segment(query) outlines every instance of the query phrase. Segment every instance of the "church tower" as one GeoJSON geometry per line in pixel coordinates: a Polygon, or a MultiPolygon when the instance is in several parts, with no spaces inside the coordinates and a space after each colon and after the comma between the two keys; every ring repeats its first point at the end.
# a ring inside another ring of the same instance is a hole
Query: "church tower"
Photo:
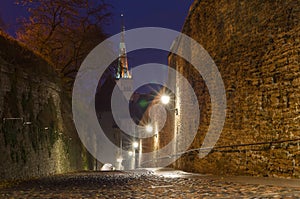
{"type": "Polygon", "coordinates": [[[121,40],[119,46],[119,51],[118,66],[117,70],[116,77],[117,80],[121,78],[131,78],[131,75],[128,68],[128,63],[126,50],[125,39],[125,29],[123,17],[123,14],[121,15],[122,19],[121,37],[121,40]]]}
{"type": "Polygon", "coordinates": [[[121,33],[121,37],[119,47],[119,52],[118,65],[117,70],[116,77],[115,77],[117,81],[120,80],[119,87],[122,92],[127,99],[130,99],[133,89],[133,80],[129,70],[128,65],[127,55],[125,41],[125,28],[124,23],[123,14],[121,14],[122,22],[121,33]]]}
{"type": "MultiPolygon", "coordinates": [[[[126,50],[125,39],[125,29],[123,17],[122,13],[122,25],[120,42],[119,47],[119,52],[118,65],[115,78],[118,86],[120,90],[128,101],[132,101],[133,87],[133,79],[130,73],[128,66],[127,54],[126,50]]],[[[120,131],[118,135],[119,145],[120,149],[116,155],[116,168],[122,170],[123,168],[128,169],[134,169],[136,160],[135,157],[135,149],[129,147],[132,147],[131,138],[122,132],[120,131]],[[123,148],[132,152],[131,156],[127,153],[122,153],[122,148],[123,148]]],[[[134,132],[134,126],[131,126],[130,122],[133,118],[125,116],[117,118],[123,126],[127,126],[126,128],[134,132]]],[[[120,105],[118,106],[120,110],[125,108],[120,105]]]]}

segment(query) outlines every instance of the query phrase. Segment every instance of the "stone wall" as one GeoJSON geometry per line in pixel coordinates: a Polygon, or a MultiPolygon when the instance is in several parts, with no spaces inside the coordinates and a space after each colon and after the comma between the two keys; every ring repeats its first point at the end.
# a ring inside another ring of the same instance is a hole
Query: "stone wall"
{"type": "MultiPolygon", "coordinates": [[[[300,177],[300,76],[300,2],[292,0],[261,1],[257,0],[249,1],[245,0],[237,1],[219,0],[221,1],[195,0],[190,10],[182,31],[200,43],[208,52],[215,62],[222,76],[225,85],[227,101],[227,112],[226,121],[220,138],[214,150],[203,159],[199,159],[197,150],[184,155],[172,166],[186,170],[204,173],[267,176],[300,177]]],[[[198,133],[191,148],[199,148],[207,131],[210,120],[210,98],[206,86],[201,77],[190,64],[181,58],[171,53],[169,59],[170,65],[187,77],[197,94],[201,113],[198,133]]],[[[192,118],[181,118],[179,114],[175,119],[176,124],[188,122],[192,118]]],[[[178,88],[176,106],[180,107],[181,88],[178,88]]],[[[192,56],[198,56],[192,50],[192,56]]],[[[183,138],[177,138],[180,143],[183,138]]]]}
{"type": "Polygon", "coordinates": [[[4,35],[0,37],[0,154],[0,180],[17,179],[21,179],[41,176],[91,168],[91,157],[84,149],[77,135],[72,119],[71,104],[71,100],[65,92],[56,73],[47,62],[13,40],[4,35]]]}

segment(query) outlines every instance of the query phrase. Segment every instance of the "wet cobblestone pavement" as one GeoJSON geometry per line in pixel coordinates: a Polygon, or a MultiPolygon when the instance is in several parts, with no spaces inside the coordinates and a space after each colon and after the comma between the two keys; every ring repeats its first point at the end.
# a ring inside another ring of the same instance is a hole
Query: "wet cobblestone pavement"
{"type": "Polygon", "coordinates": [[[85,172],[61,175],[22,182],[16,185],[4,188],[0,188],[0,198],[111,198],[176,198],[183,199],[198,198],[300,198],[300,187],[283,187],[279,185],[250,184],[234,182],[229,182],[223,179],[209,176],[196,176],[196,177],[169,175],[158,175],[148,171],[137,171],[133,172],[85,172]]]}

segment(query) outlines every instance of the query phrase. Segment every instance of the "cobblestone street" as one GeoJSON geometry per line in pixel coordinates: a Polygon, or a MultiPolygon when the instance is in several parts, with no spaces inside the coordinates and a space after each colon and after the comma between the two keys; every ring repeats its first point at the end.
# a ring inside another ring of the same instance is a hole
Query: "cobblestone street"
{"type": "Polygon", "coordinates": [[[1,198],[300,198],[300,180],[269,179],[248,177],[236,178],[224,178],[206,175],[194,175],[179,171],[157,171],[141,170],[137,171],[120,172],[116,171],[112,172],[85,172],[60,175],[27,181],[0,189],[0,194],[1,198]]]}

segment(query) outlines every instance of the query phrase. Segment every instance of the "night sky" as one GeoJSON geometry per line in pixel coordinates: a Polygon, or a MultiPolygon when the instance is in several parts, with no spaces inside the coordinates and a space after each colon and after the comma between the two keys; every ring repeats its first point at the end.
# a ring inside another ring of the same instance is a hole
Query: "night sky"
{"type": "MultiPolygon", "coordinates": [[[[113,15],[111,23],[105,27],[106,34],[112,35],[120,32],[121,26],[121,18],[120,16],[123,12],[126,30],[140,27],[159,27],[168,28],[180,31],[184,23],[184,21],[188,13],[189,8],[193,1],[194,0],[153,0],[149,1],[135,0],[106,0],[106,2],[112,5],[111,11],[113,15]]],[[[8,26],[8,31],[10,35],[15,36],[15,31],[17,28],[17,18],[29,16],[26,9],[20,6],[14,4],[14,0],[0,0],[0,16],[8,26]]],[[[153,63],[158,63],[167,64],[167,58],[168,52],[148,49],[149,50],[140,50],[128,54],[129,60],[128,60],[130,68],[138,65],[152,62],[153,63]]],[[[166,73],[165,75],[161,78],[166,78],[166,73]]]]}
{"type": "MultiPolygon", "coordinates": [[[[105,1],[112,5],[111,11],[113,15],[112,22],[106,29],[108,34],[114,34],[120,32],[120,14],[124,13],[125,17],[126,29],[130,29],[134,28],[151,26],[162,27],[168,28],[180,31],[183,24],[189,8],[193,1],[194,0],[153,0],[149,1],[133,0],[107,0],[105,1]]],[[[9,32],[12,36],[17,26],[16,19],[22,17],[27,17],[27,11],[22,7],[15,5],[14,2],[16,0],[0,0],[0,15],[9,27],[9,32]]]]}
{"type": "MultiPolygon", "coordinates": [[[[112,10],[113,14],[112,24],[107,29],[110,34],[115,34],[120,32],[121,22],[121,18],[120,16],[122,12],[124,15],[125,26],[127,30],[130,29],[142,27],[159,27],[168,28],[180,31],[184,23],[186,17],[188,13],[189,8],[193,1],[194,0],[154,0],[150,1],[132,0],[112,0],[108,2],[113,6],[112,10]]],[[[132,67],[147,63],[158,63],[167,64],[167,60],[168,52],[157,50],[146,49],[144,50],[134,51],[133,53],[129,53],[128,56],[129,67],[132,67]]]]}

